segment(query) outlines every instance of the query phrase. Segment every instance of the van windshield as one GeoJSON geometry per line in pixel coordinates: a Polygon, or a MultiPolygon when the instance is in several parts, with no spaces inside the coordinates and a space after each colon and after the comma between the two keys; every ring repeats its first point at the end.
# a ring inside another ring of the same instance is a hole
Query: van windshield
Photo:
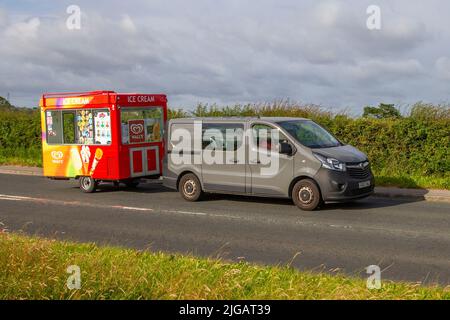
{"type": "Polygon", "coordinates": [[[305,146],[311,148],[327,148],[341,146],[342,144],[330,133],[319,125],[314,122],[310,120],[289,120],[285,121],[278,122],[278,126],[279,125],[291,135],[300,143],[305,146]]]}

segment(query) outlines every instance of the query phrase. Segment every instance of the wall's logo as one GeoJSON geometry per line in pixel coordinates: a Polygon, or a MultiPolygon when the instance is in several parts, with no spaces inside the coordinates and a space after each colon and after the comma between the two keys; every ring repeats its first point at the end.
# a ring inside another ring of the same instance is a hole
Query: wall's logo
{"type": "Polygon", "coordinates": [[[144,120],[130,120],[128,121],[129,131],[129,139],[130,143],[140,143],[145,142],[145,124],[144,120]]]}
{"type": "Polygon", "coordinates": [[[61,151],[52,151],[51,153],[52,161],[53,163],[58,164],[62,164],[63,162],[64,153],[61,151]]]}
{"type": "Polygon", "coordinates": [[[133,134],[138,135],[143,133],[144,129],[143,125],[141,124],[133,124],[131,125],[130,126],[130,130],[133,134]]]}

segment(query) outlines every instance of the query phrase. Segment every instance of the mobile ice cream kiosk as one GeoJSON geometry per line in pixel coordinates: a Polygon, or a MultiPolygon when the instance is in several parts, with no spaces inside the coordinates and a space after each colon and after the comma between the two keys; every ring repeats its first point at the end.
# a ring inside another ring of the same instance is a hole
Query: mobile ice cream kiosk
{"type": "Polygon", "coordinates": [[[48,93],[43,95],[40,101],[41,120],[42,126],[43,172],[44,176],[54,179],[79,179],[81,189],[85,192],[93,192],[100,181],[122,182],[131,187],[136,187],[141,178],[159,178],[161,174],[164,151],[163,135],[164,125],[167,120],[167,97],[162,94],[120,94],[113,91],[96,91],[94,92],[68,93],[48,93]]]}

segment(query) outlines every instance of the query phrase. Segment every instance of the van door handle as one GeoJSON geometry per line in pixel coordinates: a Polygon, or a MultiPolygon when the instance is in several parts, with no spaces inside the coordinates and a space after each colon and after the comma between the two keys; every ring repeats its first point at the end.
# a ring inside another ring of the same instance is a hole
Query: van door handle
{"type": "Polygon", "coordinates": [[[261,164],[261,163],[258,159],[257,161],[253,160],[249,162],[252,164],[261,164]]]}
{"type": "Polygon", "coordinates": [[[234,164],[238,163],[238,160],[237,159],[229,159],[229,162],[236,163],[234,164]]]}

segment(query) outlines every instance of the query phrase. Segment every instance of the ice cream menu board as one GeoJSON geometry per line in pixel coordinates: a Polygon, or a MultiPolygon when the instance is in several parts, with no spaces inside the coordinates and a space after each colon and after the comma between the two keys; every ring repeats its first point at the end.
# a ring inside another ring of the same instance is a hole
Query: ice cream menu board
{"type": "Polygon", "coordinates": [[[95,131],[95,143],[98,144],[110,144],[111,142],[111,128],[110,115],[108,111],[95,111],[94,113],[95,131]]]}
{"type": "Polygon", "coordinates": [[[77,118],[76,118],[78,137],[78,143],[81,144],[93,144],[94,140],[93,138],[94,136],[94,132],[93,115],[91,110],[84,110],[80,111],[77,111],[77,118]]]}

